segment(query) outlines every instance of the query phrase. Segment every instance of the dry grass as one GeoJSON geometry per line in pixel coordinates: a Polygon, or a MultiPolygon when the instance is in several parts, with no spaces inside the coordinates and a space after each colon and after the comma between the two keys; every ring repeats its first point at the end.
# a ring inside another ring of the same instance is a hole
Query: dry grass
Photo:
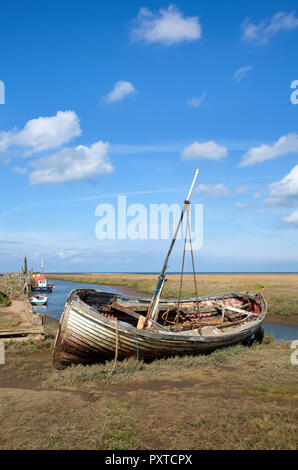
{"type": "MultiPolygon", "coordinates": [[[[6,298],[13,300],[23,300],[25,297],[23,290],[24,286],[23,280],[21,278],[17,277],[15,273],[11,273],[9,274],[5,274],[0,277],[0,293],[4,294],[6,298]]],[[[3,304],[2,306],[6,306],[11,304],[2,298],[3,304]]],[[[0,296],[0,308],[1,306],[1,294],[0,296]]]]}
{"type": "MultiPolygon", "coordinates": [[[[112,363],[72,367],[62,371],[56,371],[51,367],[49,350],[30,350],[28,345],[22,345],[23,350],[7,349],[7,364],[0,368],[1,423],[0,436],[0,449],[29,449],[218,449],[294,449],[298,446],[296,433],[297,426],[298,380],[296,367],[290,364],[290,345],[273,343],[271,338],[266,337],[265,344],[250,347],[238,346],[223,349],[206,356],[178,357],[155,361],[147,364],[141,362],[129,372],[113,375],[111,383],[105,391],[106,374],[99,371],[110,367],[112,363]]],[[[118,362],[117,368],[126,368],[132,365],[133,361],[118,362]]]]}
{"type": "MultiPolygon", "coordinates": [[[[298,274],[202,274],[198,276],[198,285],[200,296],[232,292],[257,290],[265,288],[264,293],[269,305],[268,318],[273,321],[276,320],[298,324],[298,274]]],[[[139,293],[152,294],[156,284],[157,276],[149,274],[116,274],[52,274],[50,278],[77,282],[90,283],[102,285],[127,286],[133,288],[139,293]]],[[[180,275],[168,275],[168,279],[163,292],[163,297],[177,297],[179,288],[180,275]]],[[[183,290],[183,296],[186,297],[195,295],[192,275],[189,274],[184,276],[183,290]]]]}

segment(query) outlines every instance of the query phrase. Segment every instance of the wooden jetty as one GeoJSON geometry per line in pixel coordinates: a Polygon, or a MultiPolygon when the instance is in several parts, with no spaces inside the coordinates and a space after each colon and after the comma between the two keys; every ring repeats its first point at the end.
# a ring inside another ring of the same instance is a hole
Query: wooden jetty
{"type": "Polygon", "coordinates": [[[36,313],[34,313],[29,297],[30,290],[28,282],[30,274],[25,270],[21,273],[13,273],[7,274],[1,277],[0,290],[7,294],[11,300],[11,305],[5,306],[0,306],[0,340],[5,342],[14,341],[40,340],[44,338],[44,315],[36,313]]]}

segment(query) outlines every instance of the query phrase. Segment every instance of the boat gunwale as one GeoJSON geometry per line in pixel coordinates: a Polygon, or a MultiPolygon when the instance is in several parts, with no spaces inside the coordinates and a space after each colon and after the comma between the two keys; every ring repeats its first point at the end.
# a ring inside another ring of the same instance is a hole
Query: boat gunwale
{"type": "MultiPolygon", "coordinates": [[[[254,301],[257,295],[261,295],[262,309],[257,319],[248,321],[235,327],[234,331],[224,332],[220,335],[211,335],[207,336],[197,335],[185,335],[175,332],[159,332],[155,330],[142,330],[135,327],[127,322],[118,320],[118,325],[123,333],[127,333],[131,336],[132,329],[137,336],[157,340],[161,340],[170,341],[174,343],[181,342],[202,342],[207,343],[213,341],[220,344],[226,339],[231,339],[234,337],[240,337],[247,334],[251,328],[253,331],[251,334],[261,326],[265,319],[267,311],[267,303],[262,294],[258,293],[241,292],[241,293],[220,294],[215,296],[210,296],[200,297],[198,301],[223,299],[226,298],[248,296],[254,301]],[[246,329],[242,327],[247,326],[246,329]]],[[[112,330],[115,330],[116,320],[106,317],[79,298],[79,292],[86,291],[97,293],[102,293],[113,294],[117,297],[123,300],[140,300],[140,298],[134,298],[111,292],[108,292],[95,289],[76,289],[71,291],[67,299],[66,304],[69,308],[73,305],[83,310],[83,314],[87,314],[91,316],[93,320],[102,322],[112,330]]],[[[188,298],[190,299],[182,299],[182,303],[186,300],[190,302],[197,299],[188,298]]],[[[173,303],[170,301],[166,301],[163,299],[166,303],[173,303]]],[[[62,325],[62,317],[61,322],[62,325]]]]}

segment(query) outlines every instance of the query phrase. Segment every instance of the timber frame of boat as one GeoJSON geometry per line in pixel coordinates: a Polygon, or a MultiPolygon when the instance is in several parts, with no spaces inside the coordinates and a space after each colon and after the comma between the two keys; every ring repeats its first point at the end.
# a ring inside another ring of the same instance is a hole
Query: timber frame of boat
{"type": "MultiPolygon", "coordinates": [[[[176,325],[154,322],[146,329],[141,329],[142,312],[147,312],[151,300],[140,298],[133,298],[92,289],[79,289],[71,292],[67,300],[57,334],[53,354],[53,364],[57,369],[62,369],[69,365],[81,363],[88,364],[105,361],[114,358],[117,343],[119,359],[131,356],[137,356],[141,359],[147,360],[178,355],[191,355],[211,352],[217,348],[241,343],[245,344],[261,334],[267,310],[267,304],[262,294],[258,292],[252,293],[236,293],[198,298],[200,309],[211,310],[216,312],[206,317],[206,321],[201,321],[201,328],[198,327],[198,322],[194,321],[181,330],[176,325]],[[238,320],[234,321],[222,314],[226,311],[238,315],[238,320]],[[247,305],[247,300],[250,305],[249,311],[238,307],[247,305]]],[[[177,299],[159,300],[159,321],[162,321],[162,312],[174,311],[177,304],[177,299]]],[[[196,298],[191,298],[181,301],[180,311],[192,309],[195,313],[196,298]]],[[[201,314],[193,313],[197,320],[201,314]]]]}

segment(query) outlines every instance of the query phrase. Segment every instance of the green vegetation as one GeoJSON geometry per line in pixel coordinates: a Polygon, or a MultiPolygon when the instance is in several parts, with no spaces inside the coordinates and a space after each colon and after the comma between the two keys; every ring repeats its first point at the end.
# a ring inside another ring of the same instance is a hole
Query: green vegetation
{"type": "Polygon", "coordinates": [[[5,307],[11,305],[11,301],[8,297],[6,293],[0,292],[0,307],[5,307]]]}

